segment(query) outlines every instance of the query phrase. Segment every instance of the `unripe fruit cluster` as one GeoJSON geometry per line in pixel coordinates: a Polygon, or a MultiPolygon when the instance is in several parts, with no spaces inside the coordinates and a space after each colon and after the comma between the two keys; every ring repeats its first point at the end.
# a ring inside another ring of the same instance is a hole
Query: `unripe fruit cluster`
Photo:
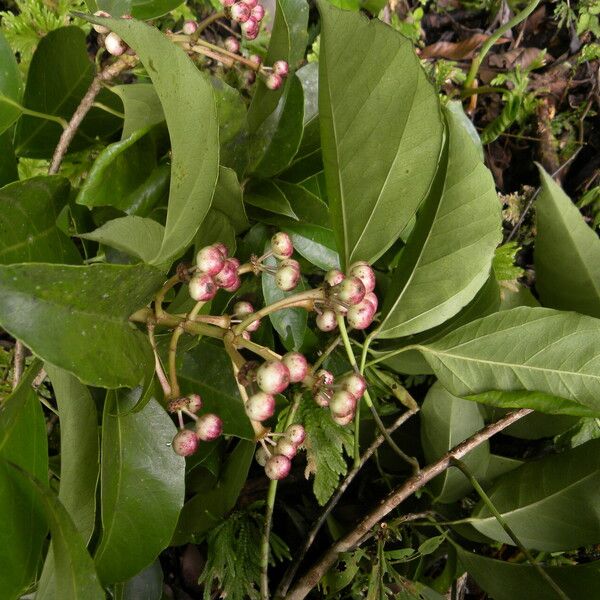
{"type": "Polygon", "coordinates": [[[234,0],[221,0],[222,3],[231,19],[239,23],[243,35],[249,40],[254,40],[258,36],[260,29],[260,24],[264,17],[265,13],[264,7],[256,0],[242,0],[237,2],[234,0]]]}
{"type": "Polygon", "coordinates": [[[275,274],[275,281],[277,286],[283,291],[290,291],[296,288],[300,280],[301,274],[300,264],[295,260],[291,258],[294,250],[293,243],[289,235],[284,232],[279,232],[274,234],[271,240],[271,253],[278,261],[278,265],[275,274]]]}
{"type": "Polygon", "coordinates": [[[217,415],[213,413],[206,413],[198,417],[194,414],[199,411],[202,406],[202,400],[199,394],[191,394],[191,395],[171,401],[168,408],[170,412],[177,412],[181,417],[181,412],[184,412],[195,419],[195,429],[193,430],[182,427],[174,437],[172,443],[172,447],[176,454],[183,456],[190,456],[196,452],[201,441],[207,442],[215,440],[221,435],[223,428],[223,424],[221,418],[217,415]]]}
{"type": "Polygon", "coordinates": [[[280,480],[286,478],[291,469],[291,462],[300,447],[304,441],[306,434],[303,426],[299,424],[293,424],[286,428],[284,433],[275,444],[272,452],[269,451],[265,445],[260,446],[256,453],[256,459],[259,464],[264,467],[267,478],[274,480],[280,480]]]}
{"type": "Polygon", "coordinates": [[[189,283],[189,292],[192,298],[198,302],[212,300],[220,287],[229,292],[234,292],[241,286],[241,280],[238,274],[239,261],[235,258],[228,258],[228,248],[220,242],[203,248],[198,251],[196,258],[196,270],[189,283]]]}
{"type": "Polygon", "coordinates": [[[318,315],[316,321],[317,327],[322,331],[328,332],[334,330],[337,326],[337,314],[344,315],[352,328],[361,330],[367,328],[372,322],[378,307],[378,299],[374,291],[376,283],[375,273],[370,265],[365,260],[351,264],[346,275],[338,269],[333,269],[327,272],[324,279],[333,308],[326,307],[318,315]]]}
{"type": "Polygon", "coordinates": [[[316,380],[313,386],[312,392],[315,402],[320,406],[325,407],[329,407],[333,420],[340,425],[348,425],[354,418],[357,404],[364,393],[366,389],[366,383],[363,377],[356,373],[352,373],[343,377],[338,383],[335,383],[333,373],[324,369],[320,369],[315,375],[316,380]]]}

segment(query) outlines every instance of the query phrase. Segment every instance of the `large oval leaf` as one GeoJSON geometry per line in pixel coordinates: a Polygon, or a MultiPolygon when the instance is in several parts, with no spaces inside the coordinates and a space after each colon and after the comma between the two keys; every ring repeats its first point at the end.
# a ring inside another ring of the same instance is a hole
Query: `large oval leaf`
{"type": "Polygon", "coordinates": [[[371,21],[359,14],[340,10],[321,0],[318,5],[322,16],[321,31],[319,90],[319,116],[321,125],[322,147],[327,185],[342,264],[346,265],[356,260],[374,260],[393,244],[410,220],[429,189],[435,173],[442,144],[442,123],[437,96],[420,65],[410,41],[377,19],[371,21]]]}
{"type": "Polygon", "coordinates": [[[535,258],[536,288],[544,305],[561,310],[572,310],[600,318],[600,241],[593,229],[588,226],[577,208],[550,175],[540,168],[541,185],[542,189],[536,204],[537,235],[535,241],[535,258]]]}
{"type": "Polygon", "coordinates": [[[12,335],[21,340],[43,359],[74,374],[84,383],[108,388],[137,386],[147,372],[148,366],[154,362],[150,346],[145,336],[128,322],[129,315],[147,303],[163,282],[162,273],[151,267],[141,266],[99,265],[81,267],[33,263],[0,267],[0,324],[12,335]]]}
{"type": "Polygon", "coordinates": [[[1,31],[0,33],[0,63],[2,67],[0,70],[0,134],[6,130],[14,121],[18,119],[21,113],[20,109],[12,104],[19,103],[21,98],[22,90],[22,81],[17,62],[14,54],[1,31]]]}
{"type": "Polygon", "coordinates": [[[169,543],[183,505],[185,460],[173,452],[170,443],[177,430],[169,416],[155,399],[151,399],[140,412],[130,412],[140,396],[134,392],[108,392],[104,407],[101,474],[102,538],[95,555],[96,568],[104,584],[127,580],[149,565],[169,543]]]}
{"type": "Polygon", "coordinates": [[[61,210],[68,201],[70,186],[66,179],[54,176],[44,177],[42,176],[11,184],[0,189],[0,264],[6,264],[37,261],[76,264],[81,262],[80,254],[70,238],[55,225],[61,210]]]}
{"type": "Polygon", "coordinates": [[[383,311],[385,316],[378,336],[386,338],[407,336],[435,327],[455,315],[470,302],[488,278],[496,245],[501,241],[501,223],[500,206],[491,174],[482,161],[476,148],[467,132],[452,112],[446,111],[448,134],[447,163],[443,159],[431,193],[417,219],[416,224],[393,276],[393,285],[386,295],[383,311]]]}
{"type": "Polygon", "coordinates": [[[209,209],[217,180],[219,168],[219,149],[217,112],[212,86],[208,78],[200,72],[183,50],[174,44],[160,31],[143,23],[126,19],[101,19],[93,18],[94,22],[101,22],[122,37],[136,52],[151,77],[163,108],[171,140],[172,153],[170,193],[165,233],[160,251],[153,260],[152,264],[162,264],[177,257],[190,243],[209,209]]]}
{"type": "MultiPolygon", "coordinates": [[[[600,542],[600,504],[597,497],[597,491],[600,487],[600,440],[594,440],[558,455],[552,455],[523,465],[499,478],[489,493],[490,498],[496,508],[525,547],[554,552],[567,550],[600,542]]],[[[481,501],[475,508],[469,521],[479,531],[494,540],[508,544],[515,544],[481,501]]]]}
{"type": "Polygon", "coordinates": [[[122,140],[129,138],[136,131],[159,124],[165,120],[163,109],[159,98],[153,85],[148,83],[134,83],[132,84],[112,86],[110,91],[118,95],[123,102],[125,118],[123,123],[122,140]]]}

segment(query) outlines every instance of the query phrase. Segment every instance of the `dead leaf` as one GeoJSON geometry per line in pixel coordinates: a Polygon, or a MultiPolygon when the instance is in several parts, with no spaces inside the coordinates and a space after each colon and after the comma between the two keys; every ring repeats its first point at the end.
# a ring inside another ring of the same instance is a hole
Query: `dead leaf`
{"type": "MultiPolygon", "coordinates": [[[[459,42],[453,42],[443,41],[437,42],[426,47],[421,52],[421,58],[444,58],[450,60],[459,60],[471,58],[476,50],[488,39],[488,35],[481,33],[477,33],[466,39],[459,42]]],[[[502,44],[511,41],[505,38],[500,38],[495,44],[502,44]]]]}
{"type": "MultiPolygon", "coordinates": [[[[503,70],[510,70],[517,66],[525,69],[531,65],[538,57],[542,51],[541,49],[532,47],[533,48],[515,48],[501,53],[493,54],[488,57],[488,66],[497,68],[503,70]]],[[[543,64],[547,64],[554,59],[546,53],[543,59],[543,64]]]]}

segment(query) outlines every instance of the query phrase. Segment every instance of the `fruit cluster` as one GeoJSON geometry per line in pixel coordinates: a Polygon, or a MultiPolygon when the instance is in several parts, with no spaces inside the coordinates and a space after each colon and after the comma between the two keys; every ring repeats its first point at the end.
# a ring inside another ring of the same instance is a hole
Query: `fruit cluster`
{"type": "Polygon", "coordinates": [[[312,388],[312,394],[315,401],[319,406],[329,407],[333,421],[342,426],[348,425],[354,418],[357,405],[367,388],[365,379],[357,373],[351,373],[343,377],[339,382],[335,382],[333,374],[329,370],[321,369],[316,372],[312,388]]]}
{"type": "Polygon", "coordinates": [[[257,462],[263,467],[268,478],[274,480],[280,480],[286,478],[291,469],[291,460],[294,458],[305,439],[306,433],[303,426],[299,424],[291,424],[285,431],[276,442],[269,437],[263,440],[255,455],[257,462]],[[273,447],[271,451],[267,445],[269,442],[273,447]]]}
{"type": "Polygon", "coordinates": [[[238,259],[228,257],[228,249],[223,243],[217,243],[200,249],[196,257],[196,270],[189,283],[189,292],[191,297],[198,302],[210,301],[216,294],[220,287],[229,292],[234,292],[242,285],[238,270],[240,263],[238,259]]]}

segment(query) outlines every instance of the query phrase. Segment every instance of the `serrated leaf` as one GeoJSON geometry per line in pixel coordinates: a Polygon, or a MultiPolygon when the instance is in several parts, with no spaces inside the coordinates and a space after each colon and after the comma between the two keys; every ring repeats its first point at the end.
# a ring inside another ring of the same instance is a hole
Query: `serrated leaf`
{"type": "Polygon", "coordinates": [[[535,255],[536,288],[544,305],[561,310],[572,310],[600,318],[600,241],[592,228],[587,225],[577,208],[550,175],[540,168],[542,190],[537,200],[536,207],[537,234],[535,242],[535,255]]]}
{"type": "Polygon", "coordinates": [[[170,443],[177,430],[171,418],[154,398],[139,412],[130,412],[138,399],[135,393],[108,391],[105,403],[102,430],[101,496],[102,532],[100,544],[94,557],[98,573],[104,584],[125,581],[153,562],[160,552],[169,545],[184,499],[185,460],[173,452],[170,443]]]}
{"type": "Polygon", "coordinates": [[[353,436],[350,428],[339,426],[333,421],[329,410],[319,407],[310,397],[305,397],[300,404],[297,415],[297,420],[305,426],[307,436],[304,443],[307,451],[307,466],[305,472],[306,478],[314,474],[313,491],[319,504],[324,505],[334,492],[338,485],[340,477],[346,474],[347,466],[343,453],[351,454],[353,450],[353,436]]]}
{"type": "Polygon", "coordinates": [[[489,276],[495,247],[501,241],[501,214],[492,176],[481,160],[469,136],[451,112],[445,112],[448,129],[447,162],[443,159],[428,199],[417,217],[416,225],[404,249],[399,264],[392,274],[394,283],[386,294],[379,336],[385,338],[400,337],[418,333],[439,325],[455,315],[474,298],[489,276]]]}
{"type": "MultiPolygon", "coordinates": [[[[417,346],[444,387],[457,396],[464,397],[494,390],[513,392],[522,390],[541,392],[569,400],[600,415],[600,350],[598,346],[600,331],[600,321],[591,317],[541,308],[520,307],[487,316],[463,326],[432,343],[417,346]]],[[[552,402],[534,407],[543,412],[554,413],[552,402]]],[[[526,396],[521,407],[530,406],[526,396]]],[[[566,413],[561,405],[560,412],[566,413]]]]}
{"type": "Polygon", "coordinates": [[[0,64],[2,64],[2,69],[0,72],[0,134],[10,127],[21,115],[21,110],[12,103],[19,103],[21,99],[22,89],[22,83],[21,74],[14,54],[2,32],[0,32],[0,64]],[[5,97],[8,101],[3,101],[5,97]]]}
{"type": "Polygon", "coordinates": [[[505,281],[512,281],[524,275],[524,269],[515,265],[516,254],[519,252],[520,248],[517,242],[510,242],[497,248],[495,252],[492,265],[495,276],[498,282],[505,281]]]}
{"type": "Polygon", "coordinates": [[[70,266],[32,263],[0,267],[0,324],[15,337],[21,340],[43,359],[74,374],[84,383],[109,388],[138,385],[147,372],[147,366],[154,363],[151,349],[146,337],[128,322],[129,315],[147,303],[163,282],[162,273],[151,267],[110,265],[70,266]]]}
{"type": "Polygon", "coordinates": [[[342,264],[346,266],[356,260],[375,260],[391,246],[412,218],[429,189],[435,173],[442,144],[442,124],[437,96],[420,65],[409,40],[376,19],[370,21],[364,16],[334,8],[326,0],[319,1],[321,24],[319,91],[319,116],[321,128],[323,158],[334,227],[342,264]]]}

